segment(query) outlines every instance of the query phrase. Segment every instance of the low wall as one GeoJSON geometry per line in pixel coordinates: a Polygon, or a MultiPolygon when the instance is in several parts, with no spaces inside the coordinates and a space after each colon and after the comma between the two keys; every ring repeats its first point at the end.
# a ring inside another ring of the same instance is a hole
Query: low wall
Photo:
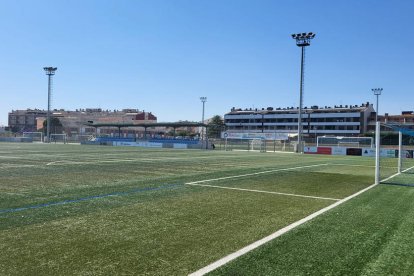
{"type": "Polygon", "coordinates": [[[33,138],[31,137],[0,137],[0,142],[24,142],[29,143],[33,142],[33,138]]]}
{"type": "Polygon", "coordinates": [[[186,149],[201,149],[203,144],[199,143],[195,144],[196,143],[191,143],[187,144],[180,141],[180,143],[174,143],[174,140],[171,140],[160,143],[161,142],[139,141],[134,142],[132,141],[111,141],[105,140],[107,141],[84,141],[80,143],[83,145],[94,145],[117,146],[137,147],[156,148],[163,148],[186,149]]]}
{"type": "MultiPolygon", "coordinates": [[[[337,155],[360,156],[364,156],[375,157],[375,148],[363,148],[341,147],[318,147],[314,146],[308,147],[307,145],[304,149],[304,154],[316,154],[337,155]]],[[[383,157],[398,158],[398,149],[392,149],[386,148],[384,149],[380,149],[380,156],[383,157]]],[[[413,158],[413,150],[403,150],[403,157],[408,158],[413,158]]]]}

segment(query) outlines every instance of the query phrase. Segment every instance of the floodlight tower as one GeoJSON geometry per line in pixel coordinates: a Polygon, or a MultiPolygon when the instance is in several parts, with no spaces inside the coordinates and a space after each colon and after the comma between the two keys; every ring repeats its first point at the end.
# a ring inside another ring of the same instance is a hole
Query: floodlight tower
{"type": "Polygon", "coordinates": [[[379,102],[379,95],[381,95],[383,88],[376,88],[372,89],[372,90],[376,96],[376,117],[375,121],[378,122],[378,112],[379,110],[378,111],[379,106],[378,108],[379,102]]]}
{"type": "MultiPolygon", "coordinates": [[[[205,106],[205,104],[206,100],[207,102],[207,97],[200,97],[200,99],[202,103],[202,119],[201,123],[204,123],[205,106]]],[[[204,141],[204,129],[202,126],[201,136],[201,140],[204,141]]]]}
{"type": "Polygon", "coordinates": [[[47,121],[47,128],[46,132],[47,142],[50,143],[50,117],[51,97],[53,81],[53,74],[54,76],[56,69],[57,71],[57,67],[45,67],[43,68],[48,76],[48,102],[47,121]]]}
{"type": "Polygon", "coordinates": [[[303,96],[304,75],[304,71],[305,46],[310,46],[310,42],[315,36],[315,34],[311,32],[307,33],[292,34],[292,38],[296,40],[296,45],[301,48],[301,65],[300,88],[299,106],[298,115],[298,147],[297,152],[302,153],[303,153],[302,140],[302,118],[303,96]]]}

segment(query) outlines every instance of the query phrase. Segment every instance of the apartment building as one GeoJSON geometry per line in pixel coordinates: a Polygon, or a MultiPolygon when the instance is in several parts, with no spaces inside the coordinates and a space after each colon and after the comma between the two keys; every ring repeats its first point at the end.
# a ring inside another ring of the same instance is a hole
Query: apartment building
{"type": "MultiPolygon", "coordinates": [[[[348,136],[357,136],[365,133],[368,129],[368,125],[370,116],[375,113],[373,105],[368,102],[360,105],[342,105],[331,107],[327,106],[323,107],[316,106],[308,107],[304,107],[302,111],[302,120],[303,134],[313,137],[323,135],[348,136]]],[[[240,109],[232,108],[231,112],[224,115],[224,121],[228,132],[244,132],[285,133],[295,135],[298,131],[298,108],[291,107],[283,108],[277,108],[269,107],[265,109],[240,109]]]]}

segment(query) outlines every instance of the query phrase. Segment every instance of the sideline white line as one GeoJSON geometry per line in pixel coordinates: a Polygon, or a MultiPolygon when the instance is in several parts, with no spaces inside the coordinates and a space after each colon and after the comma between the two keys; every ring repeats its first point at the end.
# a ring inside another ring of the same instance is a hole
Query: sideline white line
{"type": "Polygon", "coordinates": [[[375,168],[375,165],[357,165],[353,164],[339,163],[333,163],[329,165],[338,166],[342,166],[357,167],[364,167],[375,168]]]}
{"type": "Polygon", "coordinates": [[[414,166],[411,167],[406,169],[401,172],[406,172],[410,170],[414,169],[414,166]]]}
{"type": "Polygon", "coordinates": [[[185,184],[190,185],[208,182],[223,180],[227,179],[238,178],[263,174],[281,171],[286,171],[313,167],[324,166],[329,165],[325,163],[323,164],[311,165],[295,167],[290,168],[278,169],[271,170],[254,173],[245,174],[232,176],[218,178],[203,180],[185,183],[185,184]]]}
{"type": "Polygon", "coordinates": [[[274,239],[282,235],[300,225],[305,223],[326,212],[351,199],[363,193],[376,186],[378,186],[374,184],[354,194],[349,196],[326,207],[308,216],[285,227],[264,238],[257,241],[235,252],[228,255],[223,258],[216,261],[188,275],[197,276],[203,275],[212,271],[243,255],[274,239]]]}
{"type": "Polygon", "coordinates": [[[138,158],[140,159],[134,158],[136,159],[114,159],[100,160],[80,161],[62,160],[50,162],[46,164],[46,166],[55,165],[65,165],[84,164],[89,164],[108,163],[115,163],[126,162],[145,161],[164,161],[160,159],[152,159],[138,158]]]}
{"type": "Polygon", "coordinates": [[[217,188],[233,190],[244,191],[262,193],[273,194],[290,196],[306,198],[318,199],[335,201],[339,201],[341,199],[322,197],[312,196],[296,194],[286,193],[277,192],[258,190],[248,189],[229,187],[219,186],[213,185],[201,184],[197,184],[185,183],[186,185],[190,185],[208,187],[217,188]]]}
{"type": "MultiPolygon", "coordinates": [[[[96,159],[83,161],[69,160],[59,160],[46,163],[46,166],[50,166],[52,165],[56,166],[65,165],[86,164],[110,163],[131,162],[139,161],[144,162],[154,162],[173,161],[188,160],[188,157],[161,157],[157,158],[138,158],[120,159],[116,159],[94,160],[96,159]]],[[[194,157],[191,159],[201,159],[199,160],[208,159],[212,158],[209,156],[201,156],[199,157],[194,157]]],[[[214,158],[228,158],[225,156],[217,156],[214,158]]]]}
{"type": "Polygon", "coordinates": [[[6,164],[2,164],[1,166],[0,164],[0,169],[16,168],[19,168],[34,167],[38,165],[32,165],[28,164],[24,165],[20,165],[6,164]]]}
{"type": "Polygon", "coordinates": [[[411,167],[406,169],[402,171],[401,172],[401,173],[397,173],[393,175],[392,175],[389,177],[385,179],[380,181],[380,183],[383,182],[385,182],[395,177],[396,176],[398,176],[400,174],[408,171],[414,168],[414,166],[411,167]]]}

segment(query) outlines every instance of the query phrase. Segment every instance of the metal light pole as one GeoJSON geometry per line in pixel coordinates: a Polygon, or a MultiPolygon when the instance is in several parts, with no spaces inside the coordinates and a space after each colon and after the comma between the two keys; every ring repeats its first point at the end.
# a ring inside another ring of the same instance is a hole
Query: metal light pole
{"type": "Polygon", "coordinates": [[[262,111],[261,115],[262,117],[261,126],[262,130],[261,128],[262,132],[261,130],[262,134],[264,131],[264,114],[262,111]]]}
{"type": "Polygon", "coordinates": [[[302,140],[302,115],[303,97],[304,75],[304,66],[305,52],[305,48],[306,46],[310,46],[310,42],[315,36],[315,34],[311,32],[307,33],[292,34],[292,38],[296,40],[296,45],[301,48],[301,65],[300,88],[299,106],[298,115],[298,147],[297,152],[299,153],[303,153],[302,140]]]}
{"type": "Polygon", "coordinates": [[[372,90],[376,96],[376,117],[375,121],[378,122],[378,115],[379,111],[378,107],[379,103],[379,95],[381,95],[381,91],[382,93],[383,88],[376,88],[372,89],[372,90]]]}
{"type": "Polygon", "coordinates": [[[53,74],[54,76],[56,69],[57,71],[57,67],[45,67],[43,68],[48,76],[48,102],[47,121],[47,128],[46,132],[47,142],[50,143],[50,122],[51,118],[50,114],[51,100],[52,87],[53,83],[53,74]]]}
{"type": "MultiPolygon", "coordinates": [[[[200,97],[200,99],[202,103],[202,119],[201,123],[204,123],[205,106],[205,104],[206,100],[207,102],[207,97],[200,97]]],[[[204,143],[204,129],[202,126],[201,137],[201,139],[204,143]]]]}

